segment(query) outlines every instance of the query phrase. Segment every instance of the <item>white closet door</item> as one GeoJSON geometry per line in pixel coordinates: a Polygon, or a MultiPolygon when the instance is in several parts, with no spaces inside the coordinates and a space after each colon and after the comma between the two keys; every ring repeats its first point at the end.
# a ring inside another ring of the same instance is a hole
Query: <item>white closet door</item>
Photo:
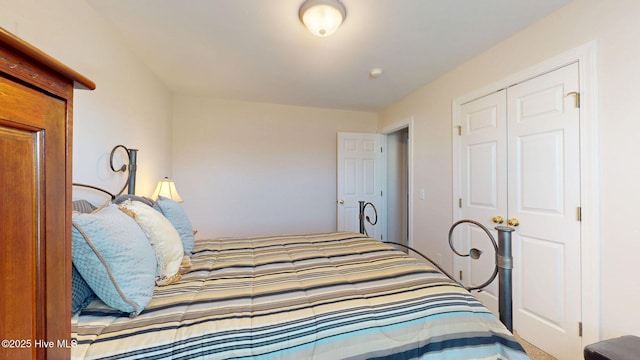
{"type": "MultiPolygon", "coordinates": [[[[471,219],[481,223],[493,231],[496,217],[504,218],[504,226],[509,221],[519,223],[512,235],[514,256],[513,283],[513,327],[525,339],[560,359],[572,359],[581,357],[581,340],[578,333],[581,310],[581,238],[578,214],[580,203],[580,157],[579,110],[576,97],[579,86],[578,64],[576,63],[512,86],[504,90],[467,103],[460,107],[460,123],[461,129],[459,158],[460,204],[459,219],[471,219]]],[[[480,260],[457,260],[457,270],[462,272],[464,285],[477,285],[486,279],[493,269],[493,251],[484,233],[475,226],[462,226],[457,235],[459,251],[465,252],[473,246],[485,252],[480,260]]],[[[498,289],[497,280],[484,291],[476,295],[496,315],[498,308],[498,289]]]]}
{"type": "Polygon", "coordinates": [[[580,204],[580,177],[579,110],[576,97],[579,89],[578,63],[576,63],[508,88],[508,183],[509,219],[519,219],[517,231],[513,233],[515,274],[514,313],[514,326],[521,336],[560,359],[571,359],[581,355],[581,344],[578,329],[581,318],[581,280],[580,223],[577,215],[580,204]]]}
{"type": "MultiPolygon", "coordinates": [[[[506,124],[506,91],[502,90],[463,105],[460,112],[461,154],[461,169],[462,185],[461,189],[462,219],[472,219],[489,228],[497,240],[497,236],[492,219],[498,216],[507,217],[507,194],[505,190],[507,181],[506,150],[507,143],[506,124]]],[[[467,286],[477,286],[485,282],[491,275],[494,269],[494,250],[484,231],[475,225],[463,224],[458,227],[460,239],[458,250],[465,253],[471,248],[480,249],[484,255],[477,260],[463,262],[462,275],[462,282],[467,286]]],[[[498,317],[498,286],[496,280],[476,296],[498,317]]]]}

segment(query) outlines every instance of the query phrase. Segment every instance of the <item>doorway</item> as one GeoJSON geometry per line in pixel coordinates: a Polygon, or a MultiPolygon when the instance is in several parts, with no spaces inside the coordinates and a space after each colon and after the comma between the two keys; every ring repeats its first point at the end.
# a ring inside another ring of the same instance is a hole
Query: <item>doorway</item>
{"type": "MultiPolygon", "coordinates": [[[[373,237],[384,241],[388,240],[412,246],[413,240],[413,138],[414,118],[410,117],[381,129],[378,134],[352,133],[338,133],[337,166],[337,231],[358,231],[358,200],[371,201],[376,207],[379,221],[374,227],[367,223],[365,227],[373,237]],[[388,185],[388,166],[395,168],[393,177],[398,180],[388,185]],[[388,235],[388,225],[396,226],[400,235],[388,235]],[[388,137],[393,138],[391,146],[395,155],[388,156],[388,137]],[[397,194],[391,202],[393,207],[388,209],[388,193],[397,194]],[[368,175],[366,169],[379,169],[368,175]],[[398,219],[390,220],[388,214],[395,218],[399,212],[398,219]],[[381,149],[381,151],[364,151],[367,149],[381,149]],[[364,190],[368,188],[373,190],[369,192],[364,190]],[[366,161],[371,166],[364,166],[366,161]],[[371,146],[363,146],[366,142],[371,146]],[[367,193],[371,193],[372,197],[368,197],[367,193]],[[363,181],[368,178],[372,181],[363,181]],[[367,182],[370,186],[364,186],[367,182]]],[[[376,218],[368,206],[365,215],[376,218]]]]}
{"type": "Polygon", "coordinates": [[[387,240],[390,241],[408,245],[409,233],[409,167],[408,163],[409,157],[409,129],[406,127],[390,133],[386,135],[387,146],[386,159],[387,169],[386,173],[387,189],[387,240]]]}

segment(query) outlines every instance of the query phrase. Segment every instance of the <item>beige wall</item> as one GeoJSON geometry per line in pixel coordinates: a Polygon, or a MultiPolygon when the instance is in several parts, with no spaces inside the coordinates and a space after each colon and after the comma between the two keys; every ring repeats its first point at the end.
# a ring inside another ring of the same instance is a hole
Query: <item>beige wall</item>
{"type": "Polygon", "coordinates": [[[183,204],[201,237],[245,236],[324,231],[336,231],[336,135],[338,131],[376,132],[377,116],[373,113],[218,100],[205,97],[174,96],[173,144],[173,171],[179,192],[184,200],[183,204]]]}
{"type": "Polygon", "coordinates": [[[98,87],[95,91],[77,90],[74,96],[73,153],[73,180],[103,187],[115,192],[120,190],[126,179],[110,171],[108,163],[110,149],[119,144],[140,149],[139,156],[140,162],[137,189],[139,193],[149,195],[160,177],[171,172],[170,150],[171,94],[123,43],[121,38],[82,0],[60,0],[52,1],[30,0],[0,0],[0,26],[13,33],[94,81],[98,87]]]}
{"type": "MultiPolygon", "coordinates": [[[[420,201],[414,193],[415,242],[420,250],[433,253],[448,252],[445,239],[449,225],[452,221],[452,146],[451,142],[452,100],[498,81],[593,40],[597,42],[598,98],[598,127],[600,175],[599,185],[601,205],[599,211],[601,218],[600,238],[601,276],[590,281],[601,282],[601,329],[601,337],[606,338],[627,334],[640,335],[640,313],[637,308],[640,285],[636,278],[640,242],[637,237],[640,230],[636,225],[637,205],[640,201],[640,193],[634,190],[640,174],[640,161],[636,158],[640,151],[640,123],[636,106],[640,97],[640,22],[636,19],[640,13],[640,1],[623,1],[577,0],[415,92],[403,100],[380,112],[380,128],[410,116],[415,118],[414,189],[425,188],[427,195],[425,201],[420,201]]],[[[446,265],[451,268],[451,260],[446,265]]]]}

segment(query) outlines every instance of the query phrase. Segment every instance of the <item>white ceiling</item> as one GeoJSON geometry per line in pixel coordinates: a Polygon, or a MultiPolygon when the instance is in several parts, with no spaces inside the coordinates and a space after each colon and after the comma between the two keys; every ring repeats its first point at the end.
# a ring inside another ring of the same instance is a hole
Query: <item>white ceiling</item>
{"type": "Polygon", "coordinates": [[[334,35],[323,39],[310,34],[298,19],[298,10],[303,0],[86,0],[90,5],[119,31],[145,64],[175,93],[204,95],[225,99],[366,111],[377,111],[397,101],[446,72],[564,5],[571,0],[341,0],[347,9],[346,20],[334,35]],[[376,66],[385,71],[378,79],[369,79],[369,70],[376,66]]]}

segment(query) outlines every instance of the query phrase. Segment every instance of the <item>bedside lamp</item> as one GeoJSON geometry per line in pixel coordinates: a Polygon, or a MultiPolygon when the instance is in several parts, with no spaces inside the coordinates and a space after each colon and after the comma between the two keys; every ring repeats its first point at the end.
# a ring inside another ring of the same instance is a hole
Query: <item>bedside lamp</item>
{"type": "Polygon", "coordinates": [[[154,200],[157,200],[159,196],[171,199],[177,202],[183,202],[183,200],[178,193],[174,182],[166,177],[159,181],[157,186],[152,196],[150,197],[154,200]]]}

